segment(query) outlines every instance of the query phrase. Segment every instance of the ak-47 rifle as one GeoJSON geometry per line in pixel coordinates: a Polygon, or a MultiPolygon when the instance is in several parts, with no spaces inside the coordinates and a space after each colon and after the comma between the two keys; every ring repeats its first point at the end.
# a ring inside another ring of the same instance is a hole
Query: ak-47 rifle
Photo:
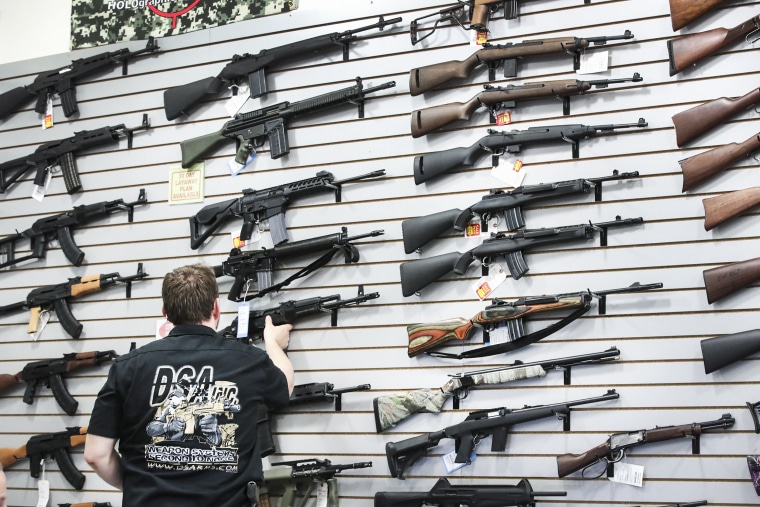
{"type": "Polygon", "coordinates": [[[730,143],[707,151],[679,161],[682,170],[683,180],[682,191],[689,190],[713,177],[720,172],[726,170],[734,163],[760,149],[760,132],[741,143],[730,143]]]}
{"type": "Polygon", "coordinates": [[[490,123],[496,123],[496,115],[499,110],[515,108],[519,101],[547,98],[559,98],[563,104],[563,115],[570,115],[570,97],[574,95],[582,95],[592,88],[606,88],[611,84],[629,82],[639,82],[643,80],[637,72],[631,78],[596,80],[592,81],[570,80],[561,80],[525,83],[521,85],[510,85],[499,87],[484,84],[484,90],[473,97],[465,103],[457,102],[416,110],[411,113],[411,127],[412,137],[417,138],[459,120],[464,121],[469,121],[475,111],[483,107],[489,110],[490,123]]]}
{"type": "Polygon", "coordinates": [[[760,280],[760,258],[754,258],[748,260],[708,269],[703,272],[703,275],[708,303],[710,304],[739,290],[759,280],[760,280]]]}
{"type": "Polygon", "coordinates": [[[462,359],[489,356],[512,351],[540,340],[558,331],[588,312],[594,299],[599,299],[599,315],[606,314],[606,299],[607,295],[642,292],[662,288],[663,283],[643,284],[636,282],[627,287],[597,291],[586,290],[573,293],[525,297],[509,302],[495,298],[490,305],[470,319],[460,317],[437,322],[409,325],[407,329],[409,338],[408,355],[412,357],[424,352],[431,356],[462,359]],[[501,326],[505,327],[508,342],[485,346],[458,354],[451,354],[432,350],[452,340],[469,340],[478,328],[483,329],[483,342],[490,344],[490,332],[501,326]],[[571,312],[554,323],[531,333],[525,333],[524,320],[534,314],[569,310],[571,312]]]}
{"type": "Polygon", "coordinates": [[[708,231],[729,220],[739,216],[760,204],[760,187],[749,188],[727,193],[714,197],[703,199],[703,203],[705,214],[704,229],[708,231]]]}
{"type": "Polygon", "coordinates": [[[238,318],[236,317],[229,326],[218,332],[222,337],[243,339],[247,342],[259,340],[263,337],[266,316],[270,316],[274,325],[292,324],[306,316],[323,313],[331,313],[331,327],[337,326],[337,320],[338,312],[341,308],[354,306],[380,297],[378,292],[365,294],[363,285],[359,285],[356,298],[342,299],[340,295],[336,294],[324,297],[316,297],[299,300],[293,300],[280,303],[277,307],[249,311],[248,330],[240,329],[238,325],[238,318]]]}
{"type": "Polygon", "coordinates": [[[44,258],[47,250],[48,241],[57,238],[66,257],[73,266],[80,266],[84,260],[85,254],[76,244],[72,236],[72,229],[81,226],[119,211],[128,211],[128,222],[132,223],[134,207],[147,203],[145,189],[140,189],[137,200],[126,204],[123,199],[104,201],[95,204],[75,206],[72,210],[42,218],[35,221],[31,227],[19,233],[0,239],[0,254],[6,259],[0,263],[0,269],[9,266],[28,260],[44,258]],[[15,257],[15,249],[16,243],[27,237],[30,241],[31,253],[20,257],[15,257]]]}
{"type": "Polygon", "coordinates": [[[617,360],[620,354],[618,348],[613,347],[603,352],[585,354],[563,358],[525,363],[517,361],[508,366],[472,371],[448,376],[452,378],[439,388],[420,389],[392,395],[377,397],[373,401],[376,429],[378,433],[386,430],[417,413],[440,413],[447,399],[453,398],[453,409],[459,409],[459,402],[469,394],[469,390],[480,386],[500,384],[528,378],[543,377],[551,370],[562,370],[565,374],[565,385],[569,385],[571,368],[579,365],[600,364],[617,360]]]}
{"type": "Polygon", "coordinates": [[[154,38],[150,37],[145,48],[135,51],[130,51],[126,48],[111,52],[106,52],[89,57],[73,60],[70,65],[57,69],[40,73],[30,85],[18,87],[0,95],[0,119],[4,118],[30,101],[32,97],[36,96],[35,112],[42,114],[46,113],[46,105],[48,98],[55,94],[60,95],[64,116],[69,117],[78,111],[75,90],[76,85],[79,80],[91,74],[122,65],[122,75],[126,75],[130,58],[157,51],[159,47],[154,38]]]}
{"type": "Polygon", "coordinates": [[[150,125],[147,114],[143,114],[142,125],[128,129],[124,124],[113,126],[107,126],[99,129],[76,132],[72,137],[42,144],[32,154],[8,161],[0,164],[0,194],[4,192],[25,174],[32,169],[36,169],[34,184],[38,186],[43,186],[48,172],[53,166],[60,165],[68,194],[73,194],[81,189],[81,184],[74,156],[81,151],[96,147],[118,142],[121,137],[127,137],[128,143],[128,149],[131,149],[133,133],[137,131],[150,129],[150,125]]]}
{"type": "Polygon", "coordinates": [[[378,23],[342,32],[335,32],[268,49],[264,49],[255,54],[234,55],[231,60],[216,77],[211,77],[183,85],[167,89],[164,93],[164,104],[167,120],[174,120],[205,98],[215,96],[228,88],[233,88],[233,94],[237,94],[237,88],[244,82],[248,83],[251,98],[260,97],[269,93],[266,78],[267,69],[280,67],[294,60],[305,59],[316,53],[322,53],[333,48],[342,47],[344,62],[349,59],[349,45],[357,41],[370,39],[370,37],[358,38],[355,34],[377,28],[382,31],[386,26],[402,21],[400,17],[386,20],[380,15],[378,23]]]}
{"type": "Polygon", "coordinates": [[[716,8],[727,0],[669,0],[670,6],[670,13],[673,31],[676,31],[710,11],[716,8]]]}
{"type": "Polygon", "coordinates": [[[73,447],[84,445],[88,427],[68,427],[65,431],[53,433],[39,434],[30,438],[26,444],[16,449],[10,448],[0,448],[0,464],[4,469],[24,458],[29,458],[30,473],[33,478],[40,478],[42,469],[42,462],[46,459],[55,459],[61,472],[70,484],[77,490],[81,490],[86,478],[74,465],[68,452],[73,447]]]}
{"type": "Polygon", "coordinates": [[[265,141],[269,141],[271,158],[276,159],[288,154],[290,150],[287,131],[288,124],[291,120],[304,114],[308,114],[348,103],[357,105],[359,118],[364,118],[364,100],[366,95],[395,86],[395,81],[390,81],[364,90],[361,77],[356,77],[356,85],[293,103],[284,102],[246,113],[237,114],[233,119],[225,123],[219,131],[181,142],[182,160],[181,164],[184,169],[190,167],[232,140],[236,141],[236,152],[235,161],[240,165],[246,164],[248,157],[254,149],[263,145],[265,141]]]}
{"type": "Polygon", "coordinates": [[[261,221],[268,220],[273,244],[278,245],[288,240],[287,229],[285,225],[285,212],[291,200],[301,197],[324,192],[334,192],[336,202],[341,202],[343,184],[386,175],[384,169],[341,180],[336,180],[333,174],[327,171],[320,171],[314,177],[260,190],[244,189],[242,197],[204,206],[196,215],[190,217],[191,246],[193,250],[197,249],[218,229],[231,218],[239,217],[244,219],[240,234],[240,240],[249,240],[256,225],[261,221]]]}
{"type": "Polygon", "coordinates": [[[552,404],[525,407],[518,409],[501,408],[471,412],[464,421],[436,432],[428,433],[397,442],[386,442],[386,455],[391,475],[395,478],[402,478],[406,469],[426,454],[428,449],[436,446],[444,438],[455,440],[456,463],[469,463],[476,443],[489,435],[493,435],[491,450],[496,453],[505,451],[508,431],[516,424],[554,416],[564,421],[564,431],[570,430],[570,407],[615,399],[619,399],[619,394],[613,389],[601,396],[552,404]]]}
{"type": "Polygon", "coordinates": [[[495,216],[499,217],[499,225],[506,231],[514,231],[526,226],[522,213],[522,206],[572,195],[589,194],[593,189],[596,203],[602,200],[602,182],[638,178],[639,172],[620,173],[615,169],[610,177],[587,178],[544,184],[522,186],[509,191],[493,189],[478,202],[464,210],[453,209],[403,221],[402,229],[405,252],[409,254],[420,249],[424,245],[452,229],[463,232],[474,217],[480,217],[481,232],[488,232],[488,221],[495,216]]]}
{"type": "Polygon", "coordinates": [[[742,359],[755,354],[760,351],[760,329],[755,329],[742,332],[728,334],[702,340],[700,344],[703,357],[703,361],[705,373],[709,374],[717,370],[734,363],[742,359]]]}
{"type": "Polygon", "coordinates": [[[0,315],[16,312],[20,310],[31,310],[29,326],[26,332],[31,333],[37,332],[41,312],[55,311],[59,321],[67,333],[74,339],[79,339],[83,326],[72,314],[69,305],[69,299],[81,296],[88,293],[98,291],[106,287],[116,284],[126,284],[126,298],[131,298],[131,284],[135,281],[150,276],[143,271],[143,263],[138,263],[137,274],[121,277],[118,272],[108,274],[69,278],[68,282],[40,287],[31,291],[24,300],[13,304],[0,307],[0,315]]]}
{"type": "Polygon", "coordinates": [[[305,240],[285,243],[273,247],[244,253],[237,249],[232,249],[229,258],[221,264],[213,268],[216,276],[233,276],[235,280],[229,291],[228,299],[232,301],[247,301],[281,289],[297,279],[307,275],[326,264],[339,252],[343,253],[346,264],[359,262],[360,256],[357,247],[353,244],[355,240],[382,235],[384,231],[378,230],[365,234],[348,237],[347,228],[343,227],[340,233],[326,235],[305,240]],[[310,254],[319,252],[326,252],[318,259],[281,282],[273,284],[272,279],[275,263],[280,259],[310,254]],[[255,277],[257,281],[257,292],[248,296],[247,286],[255,277]]]}
{"type": "Polygon", "coordinates": [[[602,469],[600,475],[613,470],[614,464],[623,460],[627,449],[653,443],[686,437],[692,438],[692,454],[699,454],[700,437],[703,432],[715,429],[726,429],[732,427],[735,421],[731,414],[723,414],[721,419],[699,423],[695,422],[678,426],[668,426],[613,434],[603,443],[581,454],[574,454],[568,453],[556,457],[559,477],[564,477],[579,470],[585,470],[599,462],[606,463],[606,467],[602,469]]]}
{"type": "Polygon", "coordinates": [[[643,128],[649,126],[644,118],[640,118],[637,123],[597,125],[593,126],[578,124],[555,125],[540,127],[531,127],[526,130],[498,131],[488,128],[488,134],[468,147],[452,148],[415,157],[413,166],[415,183],[420,184],[459,167],[473,167],[483,155],[491,154],[491,166],[498,166],[500,156],[506,153],[520,153],[523,145],[553,143],[571,143],[573,158],[579,158],[579,144],[581,140],[604,134],[614,133],[616,129],[643,128]]]}
{"type": "Polygon", "coordinates": [[[453,79],[466,79],[476,67],[485,64],[488,69],[490,82],[495,80],[497,67],[503,63],[504,67],[504,77],[515,77],[517,73],[517,59],[526,57],[549,54],[573,54],[575,71],[579,68],[581,52],[593,45],[603,45],[612,40],[628,40],[635,36],[627,29],[623,35],[615,36],[604,36],[584,38],[574,37],[564,37],[536,40],[528,40],[517,43],[511,43],[496,45],[485,43],[482,48],[463,61],[452,61],[415,68],[410,71],[410,94],[415,96],[444,84],[453,79]]]}
{"type": "MultiPolygon", "coordinates": [[[[732,28],[718,28],[698,33],[686,35],[667,41],[670,65],[670,76],[675,75],[688,67],[732,44],[743,38],[749,42],[749,35],[760,29],[760,14],[732,28]]],[[[698,0],[682,0],[685,2],[698,3],[698,0]]]]}
{"type": "Polygon", "coordinates": [[[464,253],[452,252],[400,264],[400,273],[403,297],[411,296],[452,271],[458,275],[464,275],[468,268],[476,259],[481,261],[483,276],[488,275],[488,266],[483,264],[483,260],[504,257],[509,271],[515,280],[519,279],[530,270],[523,256],[525,251],[542,246],[552,245],[568,241],[593,239],[598,231],[600,232],[600,246],[607,246],[607,233],[609,228],[636,225],[644,222],[641,217],[623,219],[618,215],[614,221],[535,229],[525,229],[511,235],[495,234],[489,239],[484,240],[482,244],[464,253]]]}
{"type": "Polygon", "coordinates": [[[114,350],[98,351],[64,354],[62,358],[45,360],[28,363],[21,372],[14,375],[6,374],[0,374],[0,393],[23,381],[27,384],[23,398],[24,403],[32,405],[37,389],[41,384],[52,389],[53,395],[59,406],[69,415],[74,415],[79,404],[73,397],[67,389],[63,376],[81,368],[98,366],[119,356],[114,350]]]}
{"type": "Polygon", "coordinates": [[[760,102],[760,88],[755,88],[743,96],[730,98],[726,97],[713,100],[679,113],[672,117],[676,132],[678,146],[681,147],[709,131],[734,116],[760,102]]]}

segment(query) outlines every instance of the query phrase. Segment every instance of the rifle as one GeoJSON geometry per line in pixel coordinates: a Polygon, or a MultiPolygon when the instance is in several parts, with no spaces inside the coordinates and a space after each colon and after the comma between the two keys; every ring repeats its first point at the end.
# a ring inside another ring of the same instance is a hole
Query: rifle
{"type": "Polygon", "coordinates": [[[518,409],[501,408],[471,412],[463,422],[445,428],[439,431],[425,434],[400,441],[386,443],[386,455],[390,471],[392,477],[402,479],[406,469],[426,454],[428,449],[435,447],[443,438],[455,439],[456,463],[469,463],[476,443],[489,435],[493,436],[491,452],[502,452],[506,449],[507,432],[513,425],[553,416],[564,421],[564,431],[569,431],[571,407],[620,398],[619,394],[613,389],[602,396],[552,404],[525,407],[518,409]]]}
{"type": "Polygon", "coordinates": [[[609,84],[628,82],[639,82],[643,80],[638,72],[631,78],[596,80],[592,81],[570,80],[560,80],[524,83],[523,85],[511,85],[496,87],[486,84],[483,91],[479,93],[466,102],[455,102],[413,111],[411,115],[411,127],[412,137],[417,138],[443,127],[458,120],[469,121],[475,111],[483,107],[489,110],[490,123],[496,123],[496,112],[503,108],[509,109],[517,107],[517,101],[547,98],[559,98],[563,104],[563,115],[570,115],[570,95],[581,95],[593,88],[607,88],[609,84]]]}
{"type": "Polygon", "coordinates": [[[708,302],[710,304],[737,291],[742,288],[746,287],[760,279],[760,258],[754,258],[748,260],[708,269],[703,272],[703,276],[708,302]]]}
{"type": "Polygon", "coordinates": [[[100,290],[106,287],[119,283],[126,284],[126,297],[131,299],[131,284],[135,281],[149,276],[143,269],[142,263],[138,263],[137,274],[121,277],[118,272],[108,274],[69,278],[68,282],[40,287],[31,291],[23,301],[0,307],[0,315],[15,312],[19,310],[31,310],[30,319],[27,333],[37,333],[41,312],[55,311],[60,322],[66,332],[74,339],[79,339],[84,326],[72,315],[69,305],[69,299],[100,290]]]}
{"type": "Polygon", "coordinates": [[[607,246],[607,228],[627,226],[643,223],[642,217],[623,219],[618,215],[614,221],[573,225],[550,228],[532,229],[525,229],[511,235],[496,234],[482,242],[482,244],[464,253],[452,252],[400,264],[400,273],[403,297],[409,297],[452,271],[458,275],[464,275],[470,265],[477,259],[481,262],[484,277],[488,274],[488,265],[482,263],[488,259],[494,259],[499,256],[505,257],[508,269],[515,280],[522,278],[529,270],[523,255],[524,251],[538,247],[576,240],[589,240],[594,238],[598,230],[600,234],[600,246],[607,246]]]}
{"type": "Polygon", "coordinates": [[[188,168],[227,143],[229,139],[236,139],[236,152],[235,161],[239,164],[244,165],[252,152],[268,139],[270,147],[270,158],[277,159],[288,154],[290,150],[287,133],[287,122],[301,115],[319,111],[346,103],[357,104],[359,118],[364,118],[364,100],[366,95],[384,89],[395,87],[395,82],[391,81],[363,90],[362,79],[357,76],[356,85],[293,103],[287,101],[250,112],[235,115],[234,119],[227,121],[219,131],[180,142],[182,157],[182,168],[188,168]]]}
{"type": "MultiPolygon", "coordinates": [[[[320,313],[331,313],[331,327],[337,327],[337,316],[340,308],[354,306],[373,299],[379,298],[379,292],[365,294],[363,285],[359,285],[357,297],[343,300],[338,294],[328,296],[286,301],[275,307],[259,310],[251,310],[249,314],[248,325],[245,341],[260,340],[263,336],[266,315],[270,316],[274,325],[293,324],[303,317],[320,313]]],[[[229,338],[237,338],[239,333],[237,316],[231,324],[218,333],[221,336],[229,338]]]]}
{"type": "Polygon", "coordinates": [[[722,4],[726,0],[669,0],[670,6],[670,13],[673,31],[676,31],[698,18],[722,4]]]}
{"type": "MultiPolygon", "coordinates": [[[[712,55],[743,38],[749,43],[749,35],[760,29],[760,14],[732,28],[718,28],[698,33],[686,35],[667,41],[670,66],[670,75],[672,76],[707,57],[712,55]]],[[[689,0],[682,0],[687,2],[696,3],[689,0]]]]}
{"type": "Polygon", "coordinates": [[[26,383],[25,392],[23,398],[24,403],[32,405],[37,389],[41,384],[51,389],[55,400],[67,415],[74,415],[78,406],[78,401],[73,398],[66,386],[63,376],[81,368],[97,366],[118,357],[114,350],[64,354],[62,358],[45,360],[28,363],[21,372],[14,375],[6,374],[0,374],[0,393],[22,381],[26,383]]]}
{"type": "Polygon", "coordinates": [[[279,505],[281,507],[294,507],[297,497],[303,499],[298,503],[299,507],[304,505],[319,482],[326,482],[328,486],[327,507],[337,507],[339,498],[336,475],[345,470],[365,468],[372,468],[372,462],[362,462],[333,465],[329,459],[305,459],[291,461],[272,463],[273,468],[264,471],[263,484],[260,489],[259,498],[261,507],[270,507],[270,494],[282,494],[279,505]]]}
{"type": "Polygon", "coordinates": [[[339,252],[343,253],[346,264],[359,262],[359,252],[353,242],[358,239],[378,236],[384,234],[384,230],[376,230],[366,234],[348,237],[347,228],[343,227],[340,233],[325,235],[305,240],[285,243],[269,248],[243,253],[237,248],[232,249],[229,258],[220,265],[213,267],[216,276],[231,276],[235,278],[228,295],[228,300],[240,302],[260,297],[270,292],[277,291],[297,279],[307,275],[326,264],[339,252]],[[275,263],[280,259],[323,251],[327,251],[321,257],[278,284],[272,284],[272,275],[275,263]],[[257,280],[257,293],[252,295],[247,295],[247,286],[255,276],[257,280]]]}
{"type": "Polygon", "coordinates": [[[36,169],[34,184],[38,186],[43,186],[48,172],[55,166],[60,166],[68,194],[73,194],[81,189],[81,183],[75,159],[75,155],[80,152],[91,148],[119,142],[120,137],[127,137],[128,143],[128,150],[132,148],[133,132],[150,129],[150,125],[147,114],[143,114],[142,124],[138,127],[128,128],[121,124],[112,127],[108,126],[99,129],[78,131],[71,137],[42,144],[32,154],[5,162],[0,164],[0,194],[4,192],[31,169],[36,169]]]}
{"type": "Polygon", "coordinates": [[[574,70],[578,70],[580,63],[580,55],[582,51],[593,45],[605,45],[608,41],[633,39],[634,35],[627,29],[623,35],[582,38],[576,37],[563,37],[535,40],[526,40],[519,43],[510,43],[494,45],[487,43],[479,50],[463,61],[450,61],[412,69],[410,73],[410,94],[415,96],[439,86],[455,78],[464,79],[468,77],[476,67],[484,63],[488,69],[490,82],[495,80],[496,68],[503,63],[505,78],[516,77],[517,73],[517,59],[539,55],[559,53],[566,53],[573,56],[574,70]]]}
{"type": "Polygon", "coordinates": [[[572,147],[572,158],[579,158],[579,140],[595,137],[603,132],[612,134],[616,129],[648,127],[647,122],[641,117],[637,123],[597,125],[593,126],[578,124],[556,125],[541,127],[531,127],[526,130],[499,131],[488,128],[488,135],[481,138],[469,147],[452,148],[416,156],[414,160],[414,180],[418,185],[458,167],[472,167],[483,154],[492,154],[492,166],[498,166],[500,156],[506,153],[519,153],[523,145],[556,142],[570,143],[572,147]]]}
{"type": "Polygon", "coordinates": [[[334,192],[336,202],[341,202],[343,184],[386,175],[384,169],[361,175],[340,180],[336,180],[333,174],[327,171],[318,171],[314,177],[260,190],[244,189],[242,197],[207,205],[195,215],[190,217],[191,249],[198,249],[206,240],[213,233],[232,217],[243,217],[243,224],[240,234],[240,240],[250,240],[255,225],[264,220],[268,220],[274,246],[289,240],[285,223],[285,211],[292,199],[323,192],[334,192]],[[204,231],[199,230],[203,226],[207,227],[204,231]]]}
{"type": "Polygon", "coordinates": [[[233,88],[233,95],[237,95],[237,89],[243,81],[249,84],[251,98],[260,97],[268,93],[266,74],[268,68],[280,66],[288,62],[307,58],[311,55],[342,46],[344,62],[349,60],[349,45],[353,42],[370,39],[370,37],[358,38],[354,34],[377,28],[381,31],[387,26],[402,21],[400,17],[386,20],[381,15],[377,23],[356,29],[322,35],[269,49],[264,49],[255,54],[234,55],[218,75],[183,85],[167,89],[164,93],[164,104],[167,120],[174,120],[208,96],[212,97],[229,88],[233,88]]]}
{"type": "Polygon", "coordinates": [[[705,373],[709,374],[744,358],[752,355],[760,351],[760,330],[750,330],[747,331],[729,334],[701,340],[700,344],[702,352],[705,373]]]}
{"type": "Polygon", "coordinates": [[[739,113],[760,102],[760,88],[756,88],[743,96],[729,98],[725,97],[713,100],[679,113],[672,117],[676,132],[678,147],[683,146],[739,113]]]}
{"type": "Polygon", "coordinates": [[[599,299],[598,315],[606,314],[606,296],[614,294],[633,293],[662,288],[662,282],[644,285],[636,282],[627,287],[598,291],[589,290],[572,293],[526,297],[509,302],[495,298],[489,306],[471,318],[455,318],[437,322],[411,325],[407,327],[409,339],[408,356],[413,357],[423,352],[438,357],[470,358],[488,356],[511,351],[528,345],[544,338],[563,328],[589,311],[593,300],[599,299]],[[506,343],[491,345],[459,354],[452,354],[429,351],[453,340],[469,340],[479,327],[483,330],[484,343],[490,344],[490,332],[501,326],[505,327],[508,339],[506,343]],[[525,334],[524,320],[532,314],[570,310],[569,314],[554,323],[534,332],[525,334]]]}
{"type": "Polygon", "coordinates": [[[685,437],[692,438],[692,454],[699,454],[700,437],[703,432],[721,428],[726,429],[732,427],[735,421],[731,414],[723,414],[721,419],[699,423],[691,423],[678,426],[667,426],[613,434],[603,443],[581,454],[574,454],[568,453],[556,457],[559,477],[564,477],[579,470],[585,470],[599,462],[607,464],[605,468],[609,476],[613,475],[614,464],[625,458],[626,449],[652,443],[660,442],[685,437]]]}
{"type": "MultiPolygon", "coordinates": [[[[412,46],[432,35],[440,23],[446,21],[452,21],[465,30],[475,30],[483,32],[488,32],[487,24],[492,14],[503,8],[504,12],[504,19],[509,20],[518,19],[519,13],[518,0],[458,0],[459,4],[448,7],[431,14],[423,16],[412,21],[410,25],[410,31],[412,46]],[[435,16],[440,16],[426,35],[419,37],[420,21],[435,16]]],[[[584,0],[584,4],[589,4],[591,0],[584,0]]]]}
{"type": "Polygon", "coordinates": [[[615,346],[603,352],[585,354],[563,358],[526,363],[519,361],[504,367],[485,369],[450,375],[451,379],[439,388],[422,389],[391,395],[378,397],[373,400],[373,406],[375,417],[376,430],[379,434],[417,413],[440,413],[447,399],[453,398],[453,410],[459,409],[459,402],[468,396],[469,390],[480,386],[500,384],[528,378],[543,377],[551,370],[563,370],[565,374],[565,385],[569,385],[571,368],[575,366],[587,364],[599,364],[614,361],[619,358],[619,351],[615,346]]]}
{"type": "Polygon", "coordinates": [[[583,178],[559,182],[518,187],[509,191],[493,189],[478,202],[464,210],[452,209],[403,221],[402,228],[404,247],[407,254],[420,250],[422,246],[453,228],[458,231],[464,231],[475,216],[480,217],[481,232],[488,232],[488,221],[494,216],[498,216],[500,225],[507,231],[514,231],[526,226],[522,213],[522,206],[570,195],[589,194],[593,189],[596,203],[602,201],[602,182],[640,177],[638,171],[620,174],[616,169],[611,176],[595,178],[583,178]]]}
{"type": "Polygon", "coordinates": [[[414,492],[375,492],[374,507],[392,507],[396,506],[411,507],[421,507],[431,505],[446,507],[456,505],[466,505],[470,507],[506,506],[535,507],[537,496],[567,496],[567,491],[534,491],[531,485],[527,479],[523,479],[516,485],[471,484],[465,485],[453,485],[445,478],[440,478],[430,491],[414,492]]]}
{"type": "Polygon", "coordinates": [[[4,118],[30,101],[32,96],[37,96],[35,111],[40,114],[45,114],[48,97],[56,94],[60,95],[64,114],[67,118],[78,111],[78,107],[75,94],[77,82],[82,78],[105,69],[110,69],[118,65],[122,65],[122,75],[127,75],[129,59],[144,54],[155,52],[160,48],[154,38],[150,37],[145,48],[132,52],[125,48],[112,52],[106,52],[89,57],[73,60],[70,65],[38,74],[32,84],[15,88],[0,95],[0,119],[4,118]]]}
{"type": "Polygon", "coordinates": [[[104,201],[95,204],[75,206],[72,210],[42,218],[35,221],[31,227],[19,233],[0,239],[0,255],[4,255],[6,262],[0,262],[0,268],[14,265],[27,260],[45,258],[48,242],[54,238],[58,239],[64,254],[71,264],[80,267],[86,254],[76,244],[72,236],[72,228],[84,225],[119,211],[128,211],[128,222],[133,222],[133,214],[135,206],[147,203],[145,188],[139,190],[138,200],[126,204],[123,199],[104,201]],[[21,257],[15,257],[15,243],[24,238],[29,238],[32,253],[21,257]]]}
{"type": "Polygon", "coordinates": [[[47,459],[55,459],[61,472],[70,484],[77,490],[81,490],[86,478],[74,465],[68,452],[73,447],[84,445],[88,427],[83,427],[67,427],[65,431],[35,435],[29,439],[26,444],[16,449],[8,448],[0,448],[0,464],[4,469],[24,458],[30,458],[30,473],[33,478],[40,478],[42,467],[42,460],[47,459]]]}
{"type": "Polygon", "coordinates": [[[705,216],[704,229],[708,231],[729,220],[736,217],[760,204],[760,187],[753,187],[727,193],[714,197],[703,199],[703,204],[705,212],[705,216]]]}
{"type": "Polygon", "coordinates": [[[760,149],[760,132],[741,143],[729,143],[679,161],[683,175],[683,184],[682,191],[689,190],[714,176],[742,158],[760,149]]]}

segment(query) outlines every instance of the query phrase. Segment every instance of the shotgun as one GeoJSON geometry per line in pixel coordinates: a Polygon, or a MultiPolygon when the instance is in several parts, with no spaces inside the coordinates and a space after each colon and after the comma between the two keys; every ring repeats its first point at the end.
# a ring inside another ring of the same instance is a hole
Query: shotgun
{"type": "Polygon", "coordinates": [[[760,88],[755,88],[743,96],[730,98],[726,97],[719,98],[681,112],[672,117],[676,132],[677,146],[681,147],[709,131],[745,110],[750,108],[760,102],[760,88]]]}
{"type": "Polygon", "coordinates": [[[683,36],[667,41],[670,65],[670,75],[673,76],[686,68],[732,44],[743,38],[749,42],[749,35],[757,31],[760,27],[760,14],[732,28],[718,28],[698,33],[683,36]]]}
{"type": "Polygon", "coordinates": [[[673,31],[676,31],[698,18],[722,4],[726,0],[669,0],[670,6],[670,13],[673,31]]]}
{"type": "Polygon", "coordinates": [[[729,334],[706,339],[700,342],[703,358],[705,373],[708,374],[758,352],[760,352],[760,330],[756,329],[747,331],[729,334]]]}
{"type": "Polygon", "coordinates": [[[714,176],[718,173],[726,169],[739,160],[760,149],[760,132],[741,143],[730,143],[679,161],[683,175],[683,183],[682,192],[689,190],[714,176]]]}
{"type": "Polygon", "coordinates": [[[705,270],[703,275],[708,302],[710,304],[737,291],[742,288],[746,287],[760,279],[760,257],[747,260],[705,270]]]}
{"type": "Polygon", "coordinates": [[[736,217],[760,204],[760,187],[752,187],[745,189],[736,191],[705,199],[703,201],[705,216],[704,229],[708,231],[729,220],[736,217]]]}

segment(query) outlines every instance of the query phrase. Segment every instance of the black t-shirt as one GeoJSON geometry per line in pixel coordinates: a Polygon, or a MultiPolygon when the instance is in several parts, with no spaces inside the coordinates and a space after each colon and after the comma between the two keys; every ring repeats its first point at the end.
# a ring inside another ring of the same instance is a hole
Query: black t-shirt
{"type": "Polygon", "coordinates": [[[219,337],[209,326],[183,325],[174,328],[166,338],[152,342],[114,360],[107,380],[96,400],[87,433],[119,440],[124,486],[123,506],[162,506],[238,507],[246,503],[245,488],[248,481],[262,479],[261,459],[256,444],[256,422],[260,402],[275,408],[286,406],[289,398],[286,377],[261,349],[219,337]]]}

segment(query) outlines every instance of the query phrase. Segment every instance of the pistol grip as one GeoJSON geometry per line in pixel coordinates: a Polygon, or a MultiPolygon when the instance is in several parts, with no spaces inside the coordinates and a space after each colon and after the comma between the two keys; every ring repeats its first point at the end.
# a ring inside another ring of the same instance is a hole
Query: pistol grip
{"type": "Polygon", "coordinates": [[[41,307],[34,307],[30,309],[30,319],[27,331],[28,334],[36,333],[38,329],[41,311],[41,307]]]}

